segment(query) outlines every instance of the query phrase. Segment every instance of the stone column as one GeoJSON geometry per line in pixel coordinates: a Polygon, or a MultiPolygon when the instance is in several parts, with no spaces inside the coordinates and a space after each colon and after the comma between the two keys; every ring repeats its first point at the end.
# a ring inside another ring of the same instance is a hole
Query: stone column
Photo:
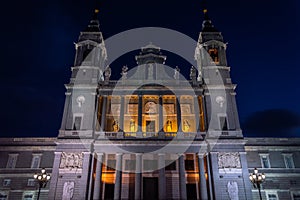
{"type": "Polygon", "coordinates": [[[164,127],[163,118],[163,104],[162,95],[159,95],[159,130],[161,130],[161,132],[164,132],[163,127],[164,127]]]}
{"type": "Polygon", "coordinates": [[[121,193],[122,177],[122,153],[117,153],[116,156],[116,174],[115,179],[114,196],[114,200],[122,199],[121,198],[121,193]]]}
{"type": "Polygon", "coordinates": [[[96,170],[96,175],[95,179],[93,195],[93,199],[96,200],[101,199],[102,194],[101,191],[101,186],[102,170],[103,154],[104,153],[97,153],[96,170]]]}
{"type": "Polygon", "coordinates": [[[158,160],[159,176],[159,199],[164,200],[166,199],[166,184],[165,167],[165,154],[158,154],[158,160]]]}
{"type": "Polygon", "coordinates": [[[208,200],[207,188],[205,172],[204,160],[204,156],[206,156],[202,153],[199,153],[198,156],[199,173],[200,181],[200,192],[201,200],[208,200]]]}
{"type": "Polygon", "coordinates": [[[105,130],[105,122],[106,118],[107,102],[107,97],[105,94],[103,97],[102,109],[101,118],[100,131],[104,132],[105,130]]]}
{"type": "Polygon", "coordinates": [[[177,110],[176,108],[177,112],[177,132],[182,132],[181,125],[181,113],[180,100],[180,96],[176,96],[176,104],[177,110]]]}
{"type": "Polygon", "coordinates": [[[199,115],[200,117],[200,107],[198,97],[196,94],[194,97],[194,108],[195,120],[196,128],[196,132],[200,132],[201,127],[200,120],[199,115]]]}
{"type": "Polygon", "coordinates": [[[141,95],[139,95],[138,106],[138,133],[141,133],[142,131],[142,107],[143,109],[142,100],[143,96],[141,95]]]}
{"type": "Polygon", "coordinates": [[[124,101],[124,96],[121,96],[120,108],[120,112],[119,127],[119,131],[124,131],[124,105],[125,99],[124,101]]]}
{"type": "Polygon", "coordinates": [[[142,179],[142,155],[141,153],[137,153],[136,156],[136,165],[135,182],[135,199],[138,200],[142,199],[141,195],[142,179]]]}
{"type": "Polygon", "coordinates": [[[187,199],[186,190],[186,182],[185,171],[184,154],[180,154],[179,157],[179,181],[180,195],[180,199],[182,200],[187,199]]]}

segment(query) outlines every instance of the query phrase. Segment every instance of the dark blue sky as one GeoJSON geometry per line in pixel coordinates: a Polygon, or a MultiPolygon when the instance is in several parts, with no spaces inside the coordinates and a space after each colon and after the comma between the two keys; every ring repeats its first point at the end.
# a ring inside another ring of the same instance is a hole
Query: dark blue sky
{"type": "MultiPolygon", "coordinates": [[[[73,64],[75,52],[73,42],[77,41],[79,32],[85,28],[91,18],[95,3],[91,0],[66,0],[36,1],[32,0],[24,1],[19,1],[2,2],[1,23],[1,71],[0,75],[1,99],[1,119],[0,134],[5,137],[30,136],[57,136],[63,110],[65,89],[63,84],[68,83],[70,76],[70,68],[73,64]]],[[[238,84],[237,91],[237,99],[241,123],[245,136],[278,136],[287,137],[300,136],[300,105],[299,79],[300,69],[299,60],[300,56],[299,1],[295,0],[277,1],[271,0],[208,0],[209,14],[218,30],[222,32],[225,39],[229,44],[227,54],[233,81],[238,84]]],[[[100,16],[101,30],[105,38],[129,29],[149,26],[169,28],[184,33],[197,41],[203,19],[200,0],[181,1],[161,0],[142,1],[134,0],[123,1],[117,0],[103,0],[100,10],[100,16]]],[[[127,57],[128,65],[135,62],[132,57],[127,57]]],[[[173,66],[178,64],[169,59],[168,65],[173,66]]],[[[120,72],[121,66],[110,66],[120,72]]]]}

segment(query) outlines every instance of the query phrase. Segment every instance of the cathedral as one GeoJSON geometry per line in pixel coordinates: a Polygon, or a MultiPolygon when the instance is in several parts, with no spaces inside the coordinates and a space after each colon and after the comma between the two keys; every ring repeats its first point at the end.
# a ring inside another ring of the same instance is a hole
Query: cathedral
{"type": "Polygon", "coordinates": [[[213,200],[250,200],[255,199],[278,200],[300,200],[300,138],[245,138],[241,129],[236,102],[236,85],[232,82],[230,74],[231,68],[227,65],[226,50],[227,46],[220,31],[216,29],[204,8],[204,18],[199,38],[194,47],[194,57],[196,65],[189,68],[189,77],[184,77],[180,72],[180,67],[169,67],[165,65],[168,61],[158,44],[146,43],[135,57],[137,67],[124,66],[111,68],[106,62],[109,55],[105,45],[105,41],[99,28],[98,9],[84,31],[80,32],[78,41],[75,45],[76,53],[70,81],[66,84],[65,101],[61,127],[57,138],[0,138],[0,200],[17,199],[31,200],[36,199],[62,200],[105,199],[188,199],[213,200]],[[43,169],[49,174],[50,180],[41,188],[33,175],[43,169]],[[253,173],[257,170],[262,173],[265,180],[259,185],[253,183],[253,173]],[[120,78],[114,81],[115,74],[120,74],[120,78]]]}

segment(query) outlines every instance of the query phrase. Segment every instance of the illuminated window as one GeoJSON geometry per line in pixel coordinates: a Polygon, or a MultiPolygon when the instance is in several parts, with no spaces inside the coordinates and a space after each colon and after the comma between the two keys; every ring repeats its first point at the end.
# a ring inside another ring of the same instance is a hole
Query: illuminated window
{"type": "Polygon", "coordinates": [[[263,168],[270,168],[271,166],[270,167],[269,155],[267,154],[260,154],[261,163],[263,168]]]}
{"type": "Polygon", "coordinates": [[[9,154],[8,160],[6,168],[15,168],[17,162],[18,154],[9,154]]]}
{"type": "Polygon", "coordinates": [[[164,126],[163,128],[164,132],[177,132],[177,110],[176,97],[173,95],[164,95],[163,98],[163,121],[164,126]]]}
{"type": "Polygon", "coordinates": [[[142,111],[143,109],[142,118],[142,131],[145,132],[153,132],[157,133],[158,131],[159,124],[158,113],[158,96],[150,95],[144,95],[143,98],[143,106],[142,111]]]}
{"type": "Polygon", "coordinates": [[[292,154],[283,154],[285,164],[286,168],[295,168],[292,154]]]}
{"type": "Polygon", "coordinates": [[[209,49],[209,54],[213,62],[218,63],[219,63],[219,61],[218,50],[215,48],[211,49],[209,49]]]}
{"type": "Polygon", "coordinates": [[[126,96],[125,99],[125,103],[124,123],[124,131],[134,133],[132,132],[137,132],[138,128],[138,96],[134,95],[130,96],[126,96]]]}
{"type": "Polygon", "coordinates": [[[106,128],[105,130],[113,132],[118,132],[120,128],[120,123],[119,125],[120,120],[121,102],[121,97],[119,96],[110,96],[108,99],[108,104],[106,118],[107,122],[106,124],[106,128]]]}
{"type": "Polygon", "coordinates": [[[181,96],[180,99],[181,118],[181,123],[182,131],[185,132],[195,132],[196,130],[196,126],[197,124],[195,120],[195,115],[194,100],[193,96],[181,96]]]}

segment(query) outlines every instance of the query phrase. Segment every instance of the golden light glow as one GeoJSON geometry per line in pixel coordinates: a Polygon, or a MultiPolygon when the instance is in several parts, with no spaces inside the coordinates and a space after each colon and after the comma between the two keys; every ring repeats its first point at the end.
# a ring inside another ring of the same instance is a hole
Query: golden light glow
{"type": "Polygon", "coordinates": [[[96,14],[100,12],[99,9],[95,9],[95,12],[96,14]]]}
{"type": "Polygon", "coordinates": [[[206,13],[209,11],[206,9],[204,9],[203,12],[206,13]]]}

